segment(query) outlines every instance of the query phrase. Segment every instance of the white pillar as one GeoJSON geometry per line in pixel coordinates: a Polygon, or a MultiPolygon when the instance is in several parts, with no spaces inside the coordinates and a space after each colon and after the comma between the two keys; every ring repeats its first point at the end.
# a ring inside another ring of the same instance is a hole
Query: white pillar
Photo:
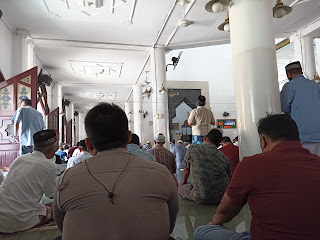
{"type": "Polygon", "coordinates": [[[134,130],[133,125],[133,121],[132,116],[133,116],[132,112],[133,114],[132,107],[132,103],[130,102],[125,102],[125,112],[127,116],[128,120],[128,125],[129,131],[133,132],[134,130]]]}
{"type": "Polygon", "coordinates": [[[58,83],[57,88],[58,88],[57,91],[57,97],[56,99],[58,107],[59,107],[59,143],[62,143],[63,142],[62,135],[62,120],[63,116],[64,115],[60,114],[62,111],[62,100],[63,96],[62,89],[62,84],[58,83]]]}
{"type": "Polygon", "coordinates": [[[239,132],[240,156],[241,160],[245,156],[250,156],[261,152],[257,127],[257,123],[259,119],[266,116],[266,113],[280,113],[280,98],[277,71],[276,53],[274,41],[274,35],[272,11],[272,1],[260,0],[234,0],[229,12],[230,16],[230,29],[232,49],[235,86],[238,126],[239,132]]]}
{"type": "Polygon", "coordinates": [[[18,30],[16,34],[13,37],[13,55],[12,60],[13,72],[13,76],[15,76],[27,70],[28,54],[28,48],[26,38],[26,34],[24,30],[18,30]]]}
{"type": "MultiPolygon", "coordinates": [[[[34,48],[35,46],[32,40],[27,41],[28,44],[27,45],[27,69],[30,69],[34,67],[35,66],[34,57],[35,53],[34,55],[34,48]]],[[[40,71],[40,69],[37,70],[40,71]]]]}
{"type": "Polygon", "coordinates": [[[142,115],[141,111],[143,110],[142,103],[142,85],[138,84],[133,87],[133,97],[134,105],[133,103],[134,115],[134,133],[138,135],[141,140],[142,138],[142,115]]]}
{"type": "Polygon", "coordinates": [[[84,122],[86,114],[81,111],[80,113],[79,111],[79,140],[82,140],[86,138],[87,136],[85,130],[85,126],[84,122]]]}
{"type": "Polygon", "coordinates": [[[294,42],[294,46],[295,56],[297,60],[301,62],[302,68],[305,75],[305,76],[311,80],[313,80],[314,76],[316,72],[316,67],[315,58],[314,45],[313,38],[309,37],[302,37],[304,38],[300,38],[295,41],[294,42]]]}
{"type": "Polygon", "coordinates": [[[75,139],[75,123],[74,110],[75,112],[74,107],[74,103],[71,103],[70,106],[71,112],[72,128],[72,140],[71,144],[74,146],[76,142],[75,139]]]}
{"type": "Polygon", "coordinates": [[[76,125],[75,123],[76,128],[75,133],[75,139],[74,143],[76,146],[77,141],[78,143],[80,139],[79,136],[80,132],[79,134],[79,115],[77,116],[75,116],[75,121],[76,125]]]}
{"type": "Polygon", "coordinates": [[[167,92],[159,92],[162,86],[162,85],[167,89],[166,69],[165,60],[165,50],[164,46],[158,46],[151,49],[150,60],[151,58],[151,77],[153,90],[152,94],[153,116],[153,124],[154,136],[160,133],[165,135],[166,142],[165,147],[169,148],[170,137],[169,130],[169,122],[168,103],[168,99],[167,92]]]}

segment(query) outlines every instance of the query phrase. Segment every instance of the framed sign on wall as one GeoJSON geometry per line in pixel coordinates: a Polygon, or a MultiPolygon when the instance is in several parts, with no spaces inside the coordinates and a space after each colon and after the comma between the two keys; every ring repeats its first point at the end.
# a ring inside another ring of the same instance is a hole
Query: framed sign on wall
{"type": "Polygon", "coordinates": [[[218,119],[217,122],[217,128],[222,129],[228,129],[237,128],[236,119],[218,119]]]}

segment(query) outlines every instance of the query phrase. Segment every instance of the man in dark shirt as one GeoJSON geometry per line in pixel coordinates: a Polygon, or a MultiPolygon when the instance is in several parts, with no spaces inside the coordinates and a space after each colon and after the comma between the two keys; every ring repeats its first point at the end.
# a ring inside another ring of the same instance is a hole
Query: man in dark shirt
{"type": "Polygon", "coordinates": [[[178,189],[179,195],[183,198],[194,201],[200,204],[219,204],[228,185],[231,177],[230,162],[226,156],[217,149],[220,144],[222,136],[221,132],[216,129],[212,129],[204,138],[204,145],[194,144],[189,147],[185,155],[183,163],[183,176],[182,183],[178,189]],[[187,184],[187,180],[191,173],[191,184],[187,184]]]}
{"type": "Polygon", "coordinates": [[[230,138],[228,137],[222,137],[221,143],[222,147],[220,150],[222,152],[228,157],[230,161],[230,165],[232,173],[234,172],[234,170],[238,164],[239,162],[239,148],[232,143],[230,138]]]}
{"type": "Polygon", "coordinates": [[[165,136],[161,133],[160,132],[157,136],[156,134],[154,141],[155,147],[146,151],[151,154],[155,157],[156,162],[160,163],[166,166],[171,173],[175,181],[177,186],[178,186],[178,181],[175,175],[176,173],[176,168],[177,170],[176,164],[175,157],[169,150],[164,147],[165,140],[165,136]]]}
{"type": "Polygon", "coordinates": [[[244,158],[237,167],[230,183],[217,210],[216,215],[208,225],[197,228],[194,233],[194,240],[213,239],[233,239],[242,240],[247,239],[258,240],[281,240],[285,239],[306,240],[320,239],[319,222],[318,217],[320,213],[319,203],[320,199],[320,157],[305,149],[300,142],[298,128],[294,120],[287,114],[268,115],[260,120],[258,126],[261,148],[263,153],[244,158]],[[252,216],[250,232],[236,233],[223,227],[223,224],[232,220],[248,201],[252,216]]]}

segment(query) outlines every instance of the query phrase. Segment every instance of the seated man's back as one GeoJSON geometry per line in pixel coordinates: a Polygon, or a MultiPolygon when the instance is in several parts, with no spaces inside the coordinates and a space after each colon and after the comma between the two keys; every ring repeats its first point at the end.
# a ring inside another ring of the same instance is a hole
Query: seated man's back
{"type": "Polygon", "coordinates": [[[174,226],[178,207],[178,199],[175,184],[169,172],[166,167],[151,161],[146,161],[138,156],[128,153],[124,148],[119,148],[102,152],[83,163],[67,170],[60,184],[58,195],[59,208],[61,212],[55,213],[55,219],[59,222],[58,217],[60,214],[65,213],[63,224],[63,235],[64,239],[104,239],[107,235],[109,239],[167,239],[174,226]],[[113,204],[109,198],[107,190],[114,192],[113,204]]]}
{"type": "Polygon", "coordinates": [[[228,158],[222,153],[218,150],[214,144],[209,143],[202,145],[191,145],[186,153],[183,165],[184,168],[190,169],[191,181],[192,186],[190,192],[193,199],[197,202],[203,204],[218,204],[220,201],[229,183],[231,177],[230,162],[228,158]]]}
{"type": "Polygon", "coordinates": [[[60,180],[55,193],[54,204],[54,217],[59,228],[62,232],[64,240],[113,239],[117,240],[134,239],[167,240],[174,227],[178,209],[178,201],[177,190],[172,176],[165,166],[152,161],[148,161],[127,151],[127,145],[131,140],[131,133],[128,129],[128,120],[124,111],[117,105],[105,103],[100,103],[89,111],[85,118],[85,128],[88,137],[85,141],[88,149],[93,156],[82,163],[67,170],[60,180]]]}
{"type": "Polygon", "coordinates": [[[320,194],[320,157],[303,148],[300,142],[298,127],[292,118],[287,114],[268,115],[258,121],[258,131],[262,153],[250,157],[246,157],[240,162],[235,170],[230,183],[217,210],[212,222],[207,225],[198,227],[194,233],[194,240],[215,239],[230,239],[227,237],[232,235],[232,239],[245,240],[285,240],[289,239],[302,240],[311,240],[320,239],[319,220],[320,210],[319,206],[320,194]],[[252,217],[250,232],[236,233],[222,226],[238,215],[241,209],[247,202],[249,205],[252,217]]]}
{"type": "Polygon", "coordinates": [[[237,168],[227,191],[228,196],[235,202],[240,202],[247,201],[246,197],[248,194],[248,201],[252,214],[251,228],[250,232],[253,239],[261,239],[257,237],[263,234],[263,239],[320,239],[318,219],[320,212],[319,204],[320,196],[319,188],[320,186],[320,157],[309,152],[309,150],[303,148],[300,142],[294,141],[289,141],[278,144],[270,151],[250,157],[244,159],[237,168]]]}
{"type": "MultiPolygon", "coordinates": [[[[56,181],[56,165],[41,152],[37,150],[37,143],[35,140],[35,151],[32,153],[26,154],[19,157],[13,162],[7,175],[0,187],[0,232],[11,233],[28,229],[40,223],[40,216],[46,216],[47,212],[46,206],[42,204],[39,204],[44,194],[49,198],[53,198],[56,181]]],[[[52,145],[51,155],[53,157],[58,145],[51,141],[52,145]]],[[[55,137],[55,130],[45,130],[37,133],[38,135],[42,133],[53,131],[55,137]]],[[[54,136],[53,140],[56,141],[54,136]]]]}

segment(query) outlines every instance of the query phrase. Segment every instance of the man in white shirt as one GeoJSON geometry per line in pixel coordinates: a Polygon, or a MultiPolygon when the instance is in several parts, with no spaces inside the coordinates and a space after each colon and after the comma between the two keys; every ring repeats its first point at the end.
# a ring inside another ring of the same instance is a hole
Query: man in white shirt
{"type": "Polygon", "coordinates": [[[93,156],[89,153],[89,152],[85,143],[85,140],[81,140],[79,143],[79,146],[80,154],[74,157],[71,157],[68,161],[67,165],[67,169],[83,162],[87,159],[93,156]]]}
{"type": "Polygon", "coordinates": [[[197,107],[197,108],[192,110],[190,114],[187,111],[188,119],[188,125],[193,128],[192,129],[192,143],[195,144],[204,144],[204,138],[212,128],[213,125],[215,125],[215,120],[212,111],[209,109],[205,108],[206,100],[205,96],[199,95],[196,103],[197,107]]]}
{"type": "Polygon", "coordinates": [[[56,182],[56,165],[51,161],[58,147],[58,141],[54,130],[42,130],[33,135],[34,145],[34,152],[23,155],[17,158],[12,164],[9,171],[0,188],[0,232],[11,233],[26,230],[38,225],[44,224],[53,219],[52,208],[52,204],[44,205],[39,203],[44,194],[49,198],[53,198],[56,182]]]}

